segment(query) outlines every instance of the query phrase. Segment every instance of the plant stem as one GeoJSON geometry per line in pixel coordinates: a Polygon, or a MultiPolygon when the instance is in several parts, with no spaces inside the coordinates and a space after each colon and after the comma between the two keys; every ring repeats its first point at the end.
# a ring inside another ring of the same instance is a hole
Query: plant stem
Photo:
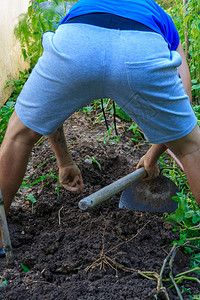
{"type": "Polygon", "coordinates": [[[175,280],[173,276],[173,272],[172,267],[175,256],[178,250],[178,248],[176,248],[173,253],[169,263],[170,271],[169,276],[170,274],[170,278],[174,285],[178,295],[180,299],[180,300],[184,300],[181,294],[181,292],[177,285],[175,280]]]}

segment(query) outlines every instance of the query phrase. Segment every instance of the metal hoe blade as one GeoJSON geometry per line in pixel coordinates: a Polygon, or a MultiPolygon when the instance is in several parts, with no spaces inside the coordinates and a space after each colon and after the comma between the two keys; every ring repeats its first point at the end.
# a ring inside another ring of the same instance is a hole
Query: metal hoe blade
{"type": "Polygon", "coordinates": [[[178,208],[178,203],[173,200],[172,197],[177,195],[175,194],[179,191],[177,187],[171,180],[164,176],[160,174],[156,179],[148,181],[138,181],[134,183],[125,189],[122,194],[120,200],[119,204],[119,208],[126,209],[130,209],[140,211],[146,211],[164,213],[170,213],[174,211],[178,208]]]}

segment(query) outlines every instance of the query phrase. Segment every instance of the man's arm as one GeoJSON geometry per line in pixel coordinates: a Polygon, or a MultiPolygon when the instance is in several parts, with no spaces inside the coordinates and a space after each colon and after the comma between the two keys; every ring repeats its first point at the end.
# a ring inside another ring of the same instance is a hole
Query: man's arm
{"type": "Polygon", "coordinates": [[[82,193],[84,188],[84,186],[80,170],[77,166],[73,161],[71,156],[68,150],[66,141],[63,130],[63,125],[61,125],[54,134],[48,136],[48,138],[50,142],[56,156],[59,169],[59,178],[60,182],[64,188],[68,190],[73,192],[82,193]]]}
{"type": "Polygon", "coordinates": [[[180,55],[182,60],[182,63],[177,69],[181,78],[183,84],[186,92],[190,100],[190,102],[192,101],[191,86],[191,78],[189,69],[188,65],[183,48],[181,42],[180,42],[176,50],[180,55]]]}

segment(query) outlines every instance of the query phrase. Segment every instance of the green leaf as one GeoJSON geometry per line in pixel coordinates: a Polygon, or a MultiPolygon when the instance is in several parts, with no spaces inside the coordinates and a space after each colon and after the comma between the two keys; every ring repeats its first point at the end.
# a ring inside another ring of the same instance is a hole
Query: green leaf
{"type": "Polygon", "coordinates": [[[28,273],[26,272],[30,272],[30,269],[26,266],[22,264],[21,265],[21,266],[23,270],[23,272],[28,273]]]}
{"type": "Polygon", "coordinates": [[[200,253],[196,254],[193,258],[193,260],[194,260],[199,263],[200,263],[200,253]]]}
{"type": "Polygon", "coordinates": [[[91,158],[94,163],[96,163],[100,170],[101,170],[101,166],[99,162],[94,158],[94,156],[91,157],[91,158]]]}
{"type": "Polygon", "coordinates": [[[194,211],[192,210],[190,210],[185,213],[185,218],[189,218],[193,217],[194,213],[194,211]]]}
{"type": "Polygon", "coordinates": [[[33,195],[31,194],[30,194],[25,197],[33,204],[37,202],[37,201],[33,195]]]}
{"type": "Polygon", "coordinates": [[[174,215],[173,216],[175,220],[179,222],[183,221],[183,220],[185,216],[186,212],[188,212],[188,205],[187,200],[185,196],[179,193],[181,195],[172,197],[172,199],[178,202],[179,202],[178,207],[178,209],[176,210],[174,215]]]}
{"type": "Polygon", "coordinates": [[[192,90],[195,90],[200,89],[200,84],[194,84],[196,85],[192,85],[192,90]]]}
{"type": "Polygon", "coordinates": [[[195,224],[200,222],[200,211],[196,211],[193,215],[192,220],[193,223],[195,224]]]}
{"type": "Polygon", "coordinates": [[[6,280],[4,280],[1,285],[1,287],[7,286],[8,285],[6,280]]]}
{"type": "Polygon", "coordinates": [[[1,285],[0,286],[0,287],[4,287],[8,285],[7,280],[2,276],[0,276],[0,278],[2,281],[1,285]]]}
{"type": "Polygon", "coordinates": [[[123,119],[127,121],[131,121],[131,119],[127,113],[120,107],[116,104],[115,103],[116,115],[123,119]]]}
{"type": "Polygon", "coordinates": [[[198,83],[198,80],[196,78],[191,80],[192,84],[194,84],[198,83]]]}
{"type": "Polygon", "coordinates": [[[176,196],[173,196],[172,199],[177,202],[180,202],[180,197],[176,196]]]}

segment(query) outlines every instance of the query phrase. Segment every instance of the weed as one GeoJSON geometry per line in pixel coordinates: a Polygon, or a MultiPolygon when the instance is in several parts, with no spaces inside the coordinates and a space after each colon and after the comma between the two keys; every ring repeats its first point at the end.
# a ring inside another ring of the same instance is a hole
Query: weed
{"type": "Polygon", "coordinates": [[[131,138],[131,141],[135,144],[136,142],[136,144],[140,141],[138,140],[143,140],[143,134],[141,130],[138,125],[134,122],[133,122],[129,128],[128,127],[127,131],[132,130],[134,135],[136,136],[133,138],[131,138]]]}
{"type": "MultiPolygon", "coordinates": [[[[116,104],[115,105],[115,112],[117,116],[126,121],[131,121],[131,119],[127,113],[119,106],[116,104]]],[[[114,111],[113,106],[110,111],[112,115],[113,113],[114,115],[114,111]]]]}
{"type": "MultiPolygon", "coordinates": [[[[49,185],[49,183],[48,179],[51,178],[56,179],[57,181],[57,185],[56,189],[57,195],[57,199],[59,199],[59,177],[57,175],[53,174],[53,168],[52,168],[49,173],[45,175],[39,176],[40,177],[32,182],[30,182],[30,176],[25,177],[20,187],[20,189],[22,189],[26,187],[30,188],[31,187],[34,185],[38,184],[36,183],[44,182],[45,179],[47,181],[46,184],[47,185],[49,185]]],[[[32,204],[33,205],[36,203],[36,200],[32,194],[29,194],[27,197],[27,198],[32,204]]],[[[52,159],[55,159],[55,156],[48,160],[38,165],[38,168],[42,166],[52,159]]],[[[33,207],[32,205],[32,213],[33,211],[33,207]]]]}
{"type": "Polygon", "coordinates": [[[200,300],[200,294],[198,295],[189,296],[190,299],[196,300],[200,300]]]}
{"type": "Polygon", "coordinates": [[[6,277],[0,276],[0,287],[3,287],[8,285],[7,280],[4,278],[6,277]]]}
{"type": "Polygon", "coordinates": [[[112,144],[116,144],[114,143],[119,142],[119,137],[117,134],[114,138],[111,134],[115,127],[114,128],[114,124],[111,129],[109,128],[106,133],[105,132],[104,138],[102,138],[98,136],[96,137],[103,142],[105,146],[112,144]]]}
{"type": "MultiPolygon", "coordinates": [[[[97,124],[104,119],[104,115],[102,109],[102,101],[103,103],[103,108],[105,112],[113,115],[114,113],[113,101],[111,99],[107,98],[104,99],[103,98],[101,103],[101,99],[94,100],[90,105],[83,108],[78,111],[80,112],[88,114],[95,112],[95,117],[94,124],[97,124]]],[[[119,106],[115,103],[115,114],[120,118],[126,121],[131,121],[131,119],[127,113],[119,106]]]]}
{"type": "Polygon", "coordinates": [[[90,106],[88,106],[84,107],[78,111],[86,114],[90,114],[93,110],[94,109],[92,105],[90,106]]]}
{"type": "MultiPolygon", "coordinates": [[[[179,232],[180,239],[172,243],[185,244],[189,242],[191,246],[185,245],[185,251],[190,255],[191,259],[190,263],[192,268],[199,267],[200,263],[200,254],[195,252],[195,249],[200,249],[200,210],[196,204],[194,199],[188,199],[186,195],[182,193],[178,193],[177,196],[173,197],[173,200],[178,201],[178,209],[173,213],[166,217],[167,220],[171,222],[174,226],[174,230],[179,232]]],[[[195,271],[200,274],[199,268],[195,271]]]]}
{"type": "Polygon", "coordinates": [[[15,101],[16,101],[16,100],[22,89],[24,85],[30,74],[28,70],[27,70],[23,72],[21,71],[19,71],[19,77],[18,79],[14,79],[7,82],[4,88],[11,87],[14,89],[12,94],[10,98],[10,100],[15,101]]]}
{"type": "MultiPolygon", "coordinates": [[[[28,187],[30,187],[36,184],[45,180],[46,178],[47,180],[46,186],[47,185],[49,184],[48,179],[49,178],[59,179],[58,178],[58,176],[53,174],[53,167],[48,174],[40,176],[39,177],[39,178],[32,182],[28,183],[30,176],[28,176],[25,178],[24,179],[22,183],[21,188],[28,187]]],[[[42,163],[41,165],[43,165],[42,163]]]]}
{"type": "Polygon", "coordinates": [[[31,202],[32,206],[32,214],[34,210],[34,205],[37,201],[33,195],[31,194],[30,194],[25,197],[31,202]]]}
{"type": "Polygon", "coordinates": [[[23,270],[23,272],[28,273],[26,272],[30,272],[30,269],[26,266],[23,264],[21,264],[21,266],[23,270]]]}
{"type": "Polygon", "coordinates": [[[182,288],[181,293],[187,292],[187,293],[191,294],[191,288],[187,288],[183,286],[180,288],[182,288]]]}
{"type": "MultiPolygon", "coordinates": [[[[180,192],[172,199],[178,202],[178,209],[172,214],[163,216],[174,225],[173,231],[179,231],[179,240],[173,242],[172,244],[183,245],[185,252],[190,255],[190,264],[193,271],[200,274],[200,257],[199,253],[200,245],[200,210],[192,194],[185,175],[183,171],[178,167],[174,161],[170,157],[169,166],[166,162],[166,158],[167,154],[165,153],[160,157],[159,161],[161,165],[162,170],[163,174],[175,182],[177,186],[178,185],[180,192]]],[[[181,274],[175,278],[175,282],[178,283],[184,279],[196,281],[200,283],[199,279],[194,276],[192,277],[188,277],[187,274],[181,274]]],[[[197,117],[200,118],[199,109],[196,105],[197,117]]],[[[189,299],[195,299],[191,294],[190,293],[189,299]]],[[[185,290],[183,291],[188,293],[190,292],[185,290]]]]}
{"type": "Polygon", "coordinates": [[[15,101],[8,101],[6,104],[1,107],[0,112],[0,144],[2,143],[7,127],[10,117],[12,114],[14,110],[15,101]]]}
{"type": "Polygon", "coordinates": [[[94,156],[91,156],[87,155],[86,157],[92,160],[93,163],[94,161],[95,165],[96,163],[98,167],[101,171],[101,167],[100,163],[96,160],[94,156]]]}

